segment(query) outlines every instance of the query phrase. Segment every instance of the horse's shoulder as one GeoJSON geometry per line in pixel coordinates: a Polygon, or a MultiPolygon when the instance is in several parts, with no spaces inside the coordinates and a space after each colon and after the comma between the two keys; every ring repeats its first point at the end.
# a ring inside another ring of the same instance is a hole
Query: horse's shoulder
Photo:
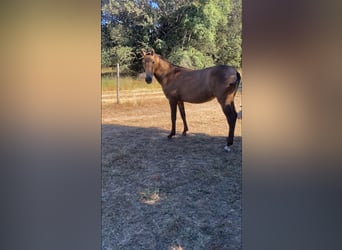
{"type": "Polygon", "coordinates": [[[183,71],[183,69],[179,67],[175,67],[173,71],[174,74],[178,74],[183,71]]]}

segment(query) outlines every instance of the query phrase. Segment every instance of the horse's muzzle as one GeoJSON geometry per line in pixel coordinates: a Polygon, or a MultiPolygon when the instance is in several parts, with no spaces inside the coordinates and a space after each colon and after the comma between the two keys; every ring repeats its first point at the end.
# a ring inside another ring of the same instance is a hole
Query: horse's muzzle
{"type": "Polygon", "coordinates": [[[146,75],[146,78],[145,79],[146,83],[150,84],[151,82],[152,84],[152,76],[150,75],[146,75]]]}

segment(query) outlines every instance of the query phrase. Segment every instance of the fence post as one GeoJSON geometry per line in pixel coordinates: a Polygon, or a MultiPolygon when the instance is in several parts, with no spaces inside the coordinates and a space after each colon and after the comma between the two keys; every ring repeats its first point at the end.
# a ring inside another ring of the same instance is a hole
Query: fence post
{"type": "Polygon", "coordinates": [[[120,84],[119,80],[120,76],[119,67],[119,63],[117,63],[117,104],[120,104],[120,84]]]}

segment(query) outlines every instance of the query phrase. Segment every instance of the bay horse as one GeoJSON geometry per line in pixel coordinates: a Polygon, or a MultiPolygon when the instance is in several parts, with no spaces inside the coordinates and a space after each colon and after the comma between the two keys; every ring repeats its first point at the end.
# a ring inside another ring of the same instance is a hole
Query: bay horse
{"type": "Polygon", "coordinates": [[[169,102],[171,113],[171,119],[172,125],[170,134],[168,136],[169,139],[175,136],[177,105],[184,125],[183,136],[185,136],[188,129],[184,105],[184,102],[195,103],[203,103],[211,100],[216,97],[226,117],[229,128],[228,132],[227,143],[223,150],[230,151],[230,147],[233,143],[235,126],[237,117],[237,113],[235,108],[234,99],[240,83],[241,79],[240,73],[234,68],[230,66],[222,65],[215,66],[199,70],[194,70],[178,66],[171,63],[157,54],[153,50],[146,52],[142,49],[143,61],[142,60],[146,75],[145,80],[147,84],[151,84],[153,75],[160,84],[165,95],[169,102]]]}

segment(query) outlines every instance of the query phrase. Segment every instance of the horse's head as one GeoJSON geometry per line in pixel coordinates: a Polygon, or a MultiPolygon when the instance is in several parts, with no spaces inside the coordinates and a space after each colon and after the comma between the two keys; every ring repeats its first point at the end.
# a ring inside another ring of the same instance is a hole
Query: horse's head
{"type": "Polygon", "coordinates": [[[142,51],[143,59],[143,66],[145,70],[146,75],[145,79],[146,83],[150,84],[152,81],[152,80],[154,73],[155,67],[155,63],[156,59],[154,50],[152,49],[151,51],[145,52],[144,50],[142,51]]]}

